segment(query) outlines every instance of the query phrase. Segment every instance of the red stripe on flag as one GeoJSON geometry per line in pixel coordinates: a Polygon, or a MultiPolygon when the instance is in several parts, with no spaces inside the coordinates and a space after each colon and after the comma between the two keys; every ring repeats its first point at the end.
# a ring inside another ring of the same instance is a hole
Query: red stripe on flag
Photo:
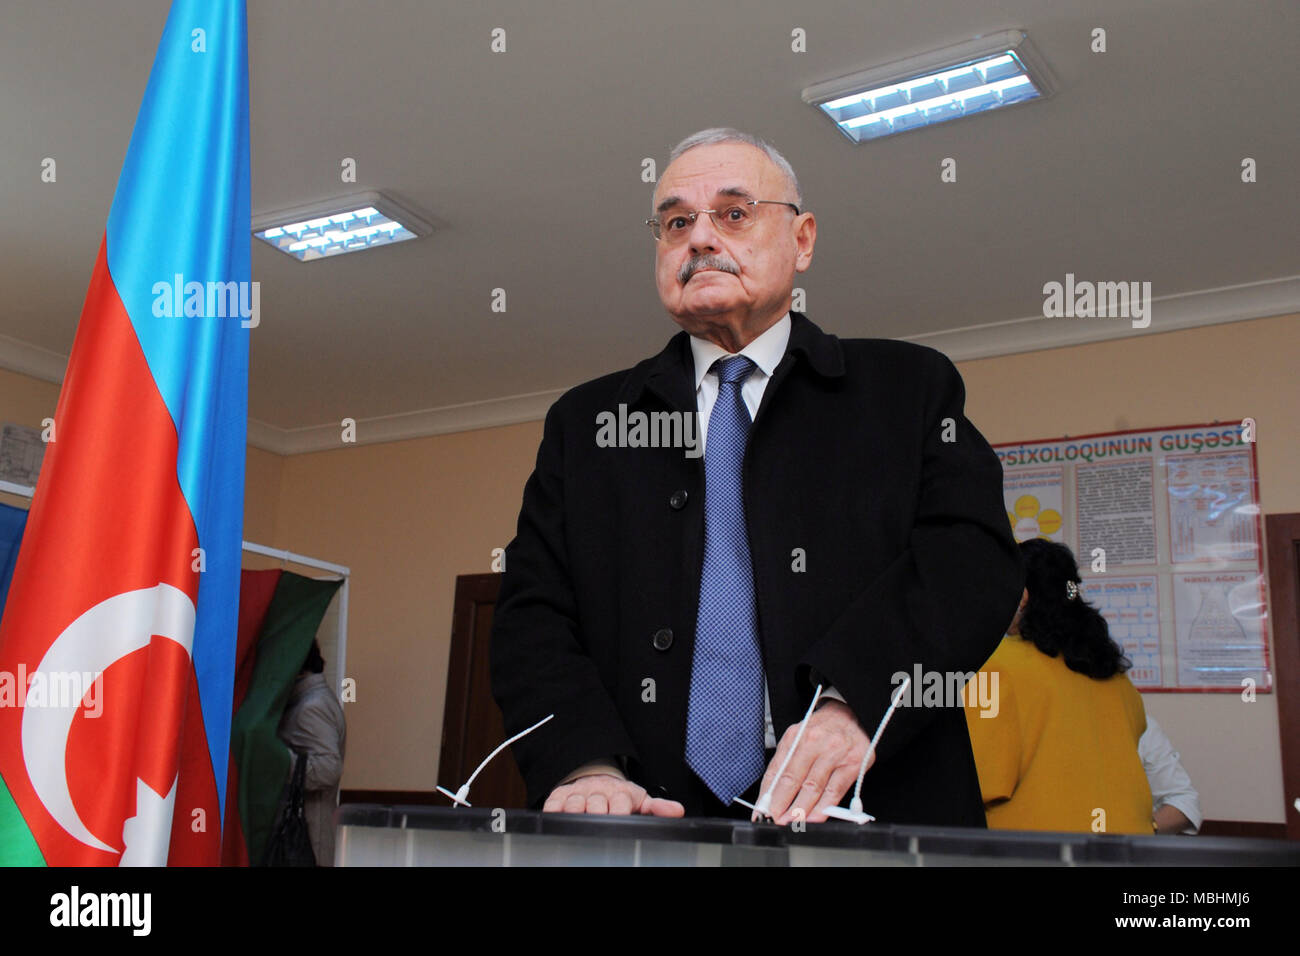
{"type": "MultiPolygon", "coordinates": [[[[244,569],[241,574],[235,677],[232,710],[232,720],[245,698],[255,669],[257,640],[261,632],[282,571],[277,568],[264,570],[244,569]]],[[[229,759],[222,852],[222,866],[249,866],[250,862],[239,810],[239,771],[233,752],[229,759]]]]}
{"type": "MultiPolygon", "coordinates": [[[[113,596],[168,583],[197,603],[198,573],[192,569],[198,534],[177,480],[177,436],[107,267],[105,245],[102,241],[55,416],[55,438],[48,446],[0,631],[0,669],[33,673],[55,640],[82,614],[113,596]]],[[[81,710],[74,719],[65,753],[23,754],[21,730],[24,708],[0,708],[0,770],[49,865],[116,864],[119,854],[90,846],[66,832],[43,805],[28,773],[64,774],[76,812],[96,839],[121,849],[124,821],[136,813],[137,779],[156,785],[179,770],[171,852],[173,862],[218,862],[221,831],[215,782],[210,764],[192,664],[179,646],[156,635],[151,644],[123,657],[103,673],[102,715],[94,719],[81,710]]]]}

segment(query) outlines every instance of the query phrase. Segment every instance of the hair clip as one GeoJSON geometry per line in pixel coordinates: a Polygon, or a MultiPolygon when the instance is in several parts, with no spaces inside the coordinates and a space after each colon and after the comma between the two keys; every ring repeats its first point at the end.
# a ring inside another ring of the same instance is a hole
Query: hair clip
{"type": "Polygon", "coordinates": [[[1066,594],[1067,600],[1074,600],[1078,599],[1080,590],[1079,585],[1075,582],[1071,580],[1067,580],[1066,585],[1066,594]]]}

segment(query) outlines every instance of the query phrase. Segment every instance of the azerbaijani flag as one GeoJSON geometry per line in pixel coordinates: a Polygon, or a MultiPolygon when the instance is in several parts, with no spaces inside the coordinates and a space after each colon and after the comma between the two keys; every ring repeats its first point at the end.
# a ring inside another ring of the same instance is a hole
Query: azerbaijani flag
{"type": "Polygon", "coordinates": [[[163,32],[117,187],[55,413],[54,424],[0,627],[0,696],[0,863],[42,865],[218,864],[230,725],[241,550],[249,330],[256,322],[256,290],[251,287],[247,39],[245,0],[175,0],[163,32]]]}

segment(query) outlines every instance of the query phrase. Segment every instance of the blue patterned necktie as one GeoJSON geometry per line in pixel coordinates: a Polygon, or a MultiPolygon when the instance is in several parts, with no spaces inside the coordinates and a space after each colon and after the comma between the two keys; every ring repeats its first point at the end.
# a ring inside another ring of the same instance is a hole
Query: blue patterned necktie
{"type": "Polygon", "coordinates": [[[758,634],[753,572],[742,495],[742,468],[751,420],[741,393],[742,384],[756,366],[745,356],[733,356],[714,362],[720,385],[709,419],[705,449],[704,553],[689,698],[685,753],[687,763],[724,805],[729,803],[759,777],[764,769],[764,672],[758,634]]]}

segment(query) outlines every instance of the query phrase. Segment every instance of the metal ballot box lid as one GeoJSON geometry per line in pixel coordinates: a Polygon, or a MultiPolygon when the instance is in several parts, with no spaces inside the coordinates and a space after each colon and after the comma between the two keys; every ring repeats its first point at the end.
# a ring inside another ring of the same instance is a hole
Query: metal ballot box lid
{"type": "Polygon", "coordinates": [[[797,827],[712,818],[676,819],[558,814],[518,809],[347,804],[337,810],[336,866],[961,866],[1300,866],[1300,844],[1281,840],[1210,837],[1141,836],[1009,831],[872,824],[861,826],[840,821],[797,827]]]}

